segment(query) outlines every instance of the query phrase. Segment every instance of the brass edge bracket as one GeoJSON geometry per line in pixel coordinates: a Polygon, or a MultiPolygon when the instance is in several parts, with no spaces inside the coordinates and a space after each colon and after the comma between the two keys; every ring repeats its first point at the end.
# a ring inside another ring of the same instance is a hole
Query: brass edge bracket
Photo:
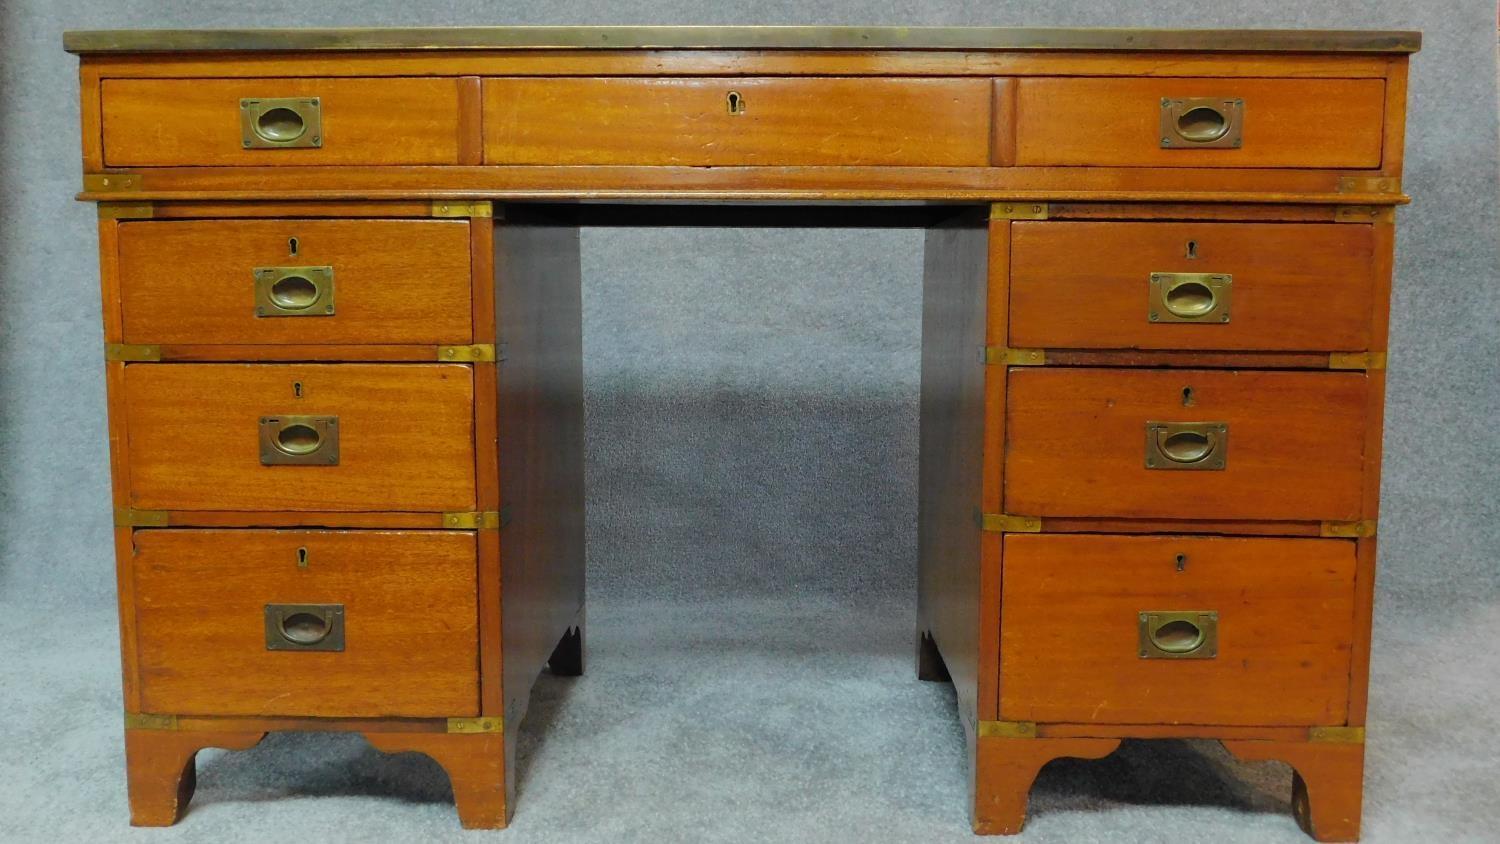
{"type": "Polygon", "coordinates": [[[99,220],[148,219],[154,217],[154,204],[148,201],[140,202],[112,202],[102,201],[97,204],[97,216],[99,220]]]}
{"type": "Polygon", "coordinates": [[[1395,221],[1394,205],[1342,205],[1336,207],[1334,213],[1334,222],[1341,223],[1390,223],[1395,221]]]}
{"type": "Polygon", "coordinates": [[[1387,356],[1386,352],[1336,352],[1329,355],[1329,369],[1336,370],[1382,370],[1386,368],[1387,356]]]}
{"type": "Polygon", "coordinates": [[[488,201],[468,202],[459,202],[443,200],[434,200],[431,204],[431,216],[442,218],[490,218],[494,216],[493,203],[488,201]]]}
{"type": "Polygon", "coordinates": [[[983,349],[983,362],[987,365],[1032,366],[1046,365],[1046,351],[1041,349],[1015,349],[998,346],[988,346],[983,349]]]}
{"type": "Polygon", "coordinates": [[[179,729],[178,716],[146,713],[124,713],[124,728],[128,730],[160,730],[173,731],[179,729]]]}
{"type": "Polygon", "coordinates": [[[129,508],[119,508],[114,511],[114,525],[118,527],[166,527],[169,523],[168,511],[162,510],[140,510],[129,508]]]}
{"type": "Polygon", "coordinates": [[[979,737],[998,738],[1037,738],[1037,726],[1035,722],[984,720],[980,720],[976,731],[979,737]]]}
{"type": "Polygon", "coordinates": [[[986,514],[981,515],[981,529],[987,532],[1008,533],[1039,533],[1042,529],[1042,519],[1039,517],[1002,514],[986,514]]]}
{"type": "Polygon", "coordinates": [[[1308,729],[1308,741],[1313,742],[1327,743],[1360,744],[1365,743],[1365,728],[1350,726],[1315,726],[1308,729]]]}
{"type": "Polygon", "coordinates": [[[1320,524],[1320,536],[1331,538],[1362,538],[1375,536],[1377,531],[1377,522],[1372,520],[1349,522],[1325,521],[1320,524]]]}
{"type": "Polygon", "coordinates": [[[84,174],[83,179],[84,193],[108,193],[134,191],[143,189],[143,178],[141,174],[135,173],[106,173],[102,174],[84,174]]]}
{"type": "Polygon", "coordinates": [[[161,349],[160,345],[118,344],[106,343],[105,348],[105,360],[110,361],[141,362],[156,362],[161,360],[161,349]]]}
{"type": "Polygon", "coordinates": [[[451,345],[437,346],[437,360],[441,362],[493,362],[497,360],[496,347],[491,344],[474,344],[470,345],[451,345]]]}
{"type": "Polygon", "coordinates": [[[447,719],[446,726],[446,733],[476,734],[489,733],[503,733],[504,718],[498,716],[486,716],[482,717],[452,717],[447,719]]]}
{"type": "Polygon", "coordinates": [[[1337,186],[1337,193],[1359,193],[1363,194],[1382,193],[1401,194],[1401,182],[1398,177],[1384,176],[1343,176],[1338,179],[1337,186]]]}
{"type": "Polygon", "coordinates": [[[449,512],[443,513],[442,518],[443,527],[449,529],[484,530],[498,530],[505,526],[510,520],[510,508],[508,504],[497,511],[471,512],[449,512]]]}
{"type": "Polygon", "coordinates": [[[1049,207],[1047,203],[996,203],[991,205],[990,220],[1047,220],[1049,207]]]}

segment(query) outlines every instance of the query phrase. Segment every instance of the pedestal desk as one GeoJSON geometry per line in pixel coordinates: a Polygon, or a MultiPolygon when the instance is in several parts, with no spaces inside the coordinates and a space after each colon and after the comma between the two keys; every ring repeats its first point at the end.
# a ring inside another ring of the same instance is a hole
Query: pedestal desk
{"type": "Polygon", "coordinates": [[[176,822],[191,794],[199,748],[249,748],[271,730],[355,730],[381,750],[426,752],[447,769],[464,826],[503,827],[514,808],[514,747],[538,672],[581,673],[584,627],[581,316],[577,230],[591,203],[763,203],[758,214],[830,221],[895,208],[927,224],[921,373],[918,676],[953,681],[967,739],[975,831],[1018,832],[1034,775],[1054,757],[1104,757],[1124,738],[1216,738],[1237,757],[1290,763],[1295,817],[1318,840],[1354,840],[1359,831],[1394,207],[1399,206],[1407,64],[1416,33],[692,27],[73,32],[64,41],[80,57],[84,200],[97,202],[131,821],[144,826],[176,822]]]}

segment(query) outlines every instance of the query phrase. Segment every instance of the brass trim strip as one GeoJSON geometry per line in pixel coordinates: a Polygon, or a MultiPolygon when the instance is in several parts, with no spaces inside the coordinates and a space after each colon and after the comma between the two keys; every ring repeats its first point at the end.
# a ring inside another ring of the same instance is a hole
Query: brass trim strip
{"type": "Polygon", "coordinates": [[[449,529],[482,530],[498,530],[510,521],[510,509],[508,505],[499,511],[469,512],[446,512],[442,514],[443,527],[449,529]]]}
{"type": "Polygon", "coordinates": [[[1362,538],[1375,536],[1377,531],[1377,520],[1365,520],[1350,522],[1324,521],[1320,527],[1320,536],[1330,538],[1362,538]]]}
{"type": "Polygon", "coordinates": [[[983,362],[987,365],[1030,366],[1041,366],[1046,364],[1046,351],[1042,349],[1015,349],[999,346],[990,346],[983,349],[983,362]]]}
{"type": "Polygon", "coordinates": [[[489,218],[493,216],[493,203],[489,201],[463,202],[444,200],[434,200],[431,204],[431,216],[442,218],[489,218]]]}
{"type": "Polygon", "coordinates": [[[1037,738],[1037,726],[1035,722],[1018,722],[987,720],[980,720],[977,726],[977,733],[979,737],[998,738],[1037,738]]]}
{"type": "Polygon", "coordinates": [[[1032,50],[1238,52],[1310,52],[1407,53],[1421,49],[1421,32],[1404,31],[1164,29],[997,27],[704,26],[480,26],[468,27],[176,30],[109,30],[64,32],[63,45],[68,52],[83,54],[129,52],[566,49],[609,50],[640,49],[943,50],[1032,50]]]}
{"type": "Polygon", "coordinates": [[[105,193],[143,190],[143,175],[136,173],[104,173],[102,174],[84,174],[83,179],[83,188],[85,193],[105,193]]]}
{"type": "Polygon", "coordinates": [[[1355,744],[1365,744],[1365,728],[1350,726],[1315,726],[1308,729],[1308,741],[1313,742],[1355,744]]]}
{"type": "Polygon", "coordinates": [[[1047,203],[1008,203],[996,203],[991,206],[990,220],[1048,220],[1049,207],[1047,203]]]}
{"type": "Polygon", "coordinates": [[[178,716],[146,713],[124,713],[124,728],[128,730],[155,730],[174,731],[179,729],[178,716]]]}
{"type": "Polygon", "coordinates": [[[493,362],[497,360],[495,346],[491,344],[474,344],[470,345],[449,345],[439,346],[437,350],[437,360],[441,362],[493,362]]]}
{"type": "Polygon", "coordinates": [[[119,508],[114,511],[114,525],[118,527],[167,527],[169,523],[169,515],[167,510],[139,510],[131,508],[119,508]]]}
{"type": "Polygon", "coordinates": [[[504,719],[499,716],[485,716],[481,717],[456,717],[447,719],[447,732],[465,734],[504,733],[504,719]]]}
{"type": "Polygon", "coordinates": [[[154,217],[154,203],[147,201],[141,202],[99,202],[97,206],[97,216],[99,220],[142,219],[148,219],[154,217]]]}
{"type": "Polygon", "coordinates": [[[1007,514],[983,514],[981,520],[981,529],[987,532],[1010,533],[1039,533],[1042,529],[1042,521],[1041,517],[1011,515],[1007,514]]]}
{"type": "Polygon", "coordinates": [[[161,360],[161,349],[160,345],[142,344],[106,344],[104,350],[105,360],[110,361],[141,362],[156,362],[161,360]]]}
{"type": "Polygon", "coordinates": [[[1393,223],[1395,218],[1395,205],[1341,205],[1334,208],[1334,223],[1362,223],[1366,224],[1381,223],[1393,223]]]}
{"type": "Polygon", "coordinates": [[[1329,355],[1329,369],[1336,370],[1385,370],[1387,361],[1387,354],[1383,352],[1336,352],[1329,355]]]}

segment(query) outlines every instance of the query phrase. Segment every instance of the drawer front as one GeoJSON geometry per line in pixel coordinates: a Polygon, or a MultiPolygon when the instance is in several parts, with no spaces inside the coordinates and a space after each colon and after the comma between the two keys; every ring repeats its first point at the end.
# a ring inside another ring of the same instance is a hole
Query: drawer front
{"type": "Polygon", "coordinates": [[[986,166],[989,156],[991,81],[978,79],[728,78],[664,79],[606,78],[493,78],[484,80],[485,161],[491,164],[602,165],[883,165],[986,166]]]}
{"type": "Polygon", "coordinates": [[[137,344],[380,344],[467,344],[472,338],[472,300],[470,273],[470,223],[458,220],[289,220],[132,221],[119,226],[119,267],[125,342],[137,344]]]}
{"type": "Polygon", "coordinates": [[[1001,628],[1000,717],[1005,720],[1065,723],[1257,725],[1329,725],[1345,723],[1353,633],[1355,545],[1351,540],[1159,537],[1012,534],[1004,538],[1001,628]]]}
{"type": "Polygon", "coordinates": [[[475,498],[472,368],[455,364],[132,364],[125,366],[125,402],[131,505],[138,509],[252,511],[473,511],[475,498]],[[263,454],[278,463],[264,466],[263,454]]]}
{"type": "Polygon", "coordinates": [[[109,79],[101,84],[104,159],[107,166],[244,166],[458,164],[459,96],[458,80],[438,78],[328,79],[285,78],[161,80],[109,79]]]}
{"type": "Polygon", "coordinates": [[[1329,351],[1360,351],[1368,349],[1374,284],[1373,230],[1366,225],[1151,222],[1018,222],[1013,224],[1010,273],[1010,345],[1025,348],[1329,351]]]}
{"type": "Polygon", "coordinates": [[[142,530],[134,534],[135,621],[142,703],[147,712],[200,715],[456,717],[478,715],[476,545],[472,532],[433,532],[210,530],[142,530]]]}
{"type": "Polygon", "coordinates": [[[1017,164],[1022,165],[1201,167],[1374,168],[1381,166],[1385,91],[1382,79],[1122,78],[1030,78],[1017,81],[1017,164]],[[1241,102],[1238,112],[1228,102],[1241,102]]]}
{"type": "Polygon", "coordinates": [[[1008,382],[1004,492],[1006,512],[1024,515],[1174,519],[1353,520],[1360,518],[1367,379],[1365,373],[1012,368],[1008,382]],[[1207,423],[1222,424],[1224,432],[1181,427],[1207,423]],[[1151,422],[1178,427],[1147,431],[1151,422]]]}

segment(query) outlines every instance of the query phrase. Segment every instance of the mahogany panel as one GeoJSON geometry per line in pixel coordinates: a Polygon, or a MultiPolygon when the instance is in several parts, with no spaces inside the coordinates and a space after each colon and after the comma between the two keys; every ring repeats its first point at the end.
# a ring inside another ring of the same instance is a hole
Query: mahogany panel
{"type": "Polygon", "coordinates": [[[1141,167],[1378,168],[1381,164],[1385,95],[1383,79],[1339,79],[1097,78],[1025,78],[1017,82],[1017,163],[1021,165],[1068,165],[1141,167]],[[1159,124],[1163,98],[1237,98],[1243,100],[1243,145],[1237,148],[1162,148],[1159,124]]]}
{"type": "Polygon", "coordinates": [[[592,165],[881,165],[984,166],[989,162],[991,84],[983,79],[750,78],[645,79],[641,78],[493,78],[484,80],[485,161],[491,164],[592,165]]]}
{"type": "Polygon", "coordinates": [[[459,164],[459,80],[438,78],[287,78],[212,79],[105,79],[101,86],[104,162],[109,167],[253,165],[261,166],[459,164]],[[248,149],[242,143],[240,100],[248,98],[315,98],[321,101],[321,147],[248,149]]]}
{"type": "Polygon", "coordinates": [[[125,342],[141,344],[467,344],[471,341],[469,220],[391,220],[223,219],[127,222],[120,227],[119,242],[125,342]],[[260,267],[332,267],[332,314],[307,316],[258,315],[254,271],[260,267]]]}
{"type": "Polygon", "coordinates": [[[1339,224],[1148,222],[1045,222],[1016,222],[1012,229],[1010,346],[1023,348],[1326,351],[1368,350],[1375,256],[1372,226],[1339,224]],[[1152,273],[1230,273],[1228,321],[1184,322],[1149,320],[1152,273]]]}
{"type": "Polygon", "coordinates": [[[1034,516],[1078,516],[1183,519],[1308,520],[1355,520],[1361,518],[1367,378],[1363,372],[1288,372],[1241,370],[1162,370],[1011,368],[1006,413],[1007,456],[1004,483],[1006,512],[1034,516]],[[1146,467],[1146,422],[1223,422],[1229,427],[1223,470],[1174,470],[1146,467]]]}
{"type": "Polygon", "coordinates": [[[146,712],[209,715],[455,717],[478,715],[475,534],[455,531],[397,532],[381,531],[143,530],[136,532],[134,562],[142,706],[146,712]],[[268,650],[264,606],[273,603],[344,605],[344,647],[342,651],[268,650]],[[300,548],[306,550],[306,565],[299,565],[300,548]]]}
{"type": "Polygon", "coordinates": [[[455,364],[130,364],[125,367],[125,406],[130,442],[131,506],[140,509],[276,511],[472,511],[475,506],[475,475],[472,368],[455,364]],[[261,465],[259,444],[259,418],[291,414],[338,417],[340,460],[334,465],[261,465]]]}
{"type": "Polygon", "coordinates": [[[1001,719],[1022,721],[1121,724],[1328,725],[1345,723],[1353,630],[1355,547],[1351,540],[1315,539],[1019,535],[1006,535],[1001,640],[1001,719]],[[1154,611],[1217,611],[1217,655],[1206,658],[1143,658],[1138,651],[1138,613],[1154,611]]]}

